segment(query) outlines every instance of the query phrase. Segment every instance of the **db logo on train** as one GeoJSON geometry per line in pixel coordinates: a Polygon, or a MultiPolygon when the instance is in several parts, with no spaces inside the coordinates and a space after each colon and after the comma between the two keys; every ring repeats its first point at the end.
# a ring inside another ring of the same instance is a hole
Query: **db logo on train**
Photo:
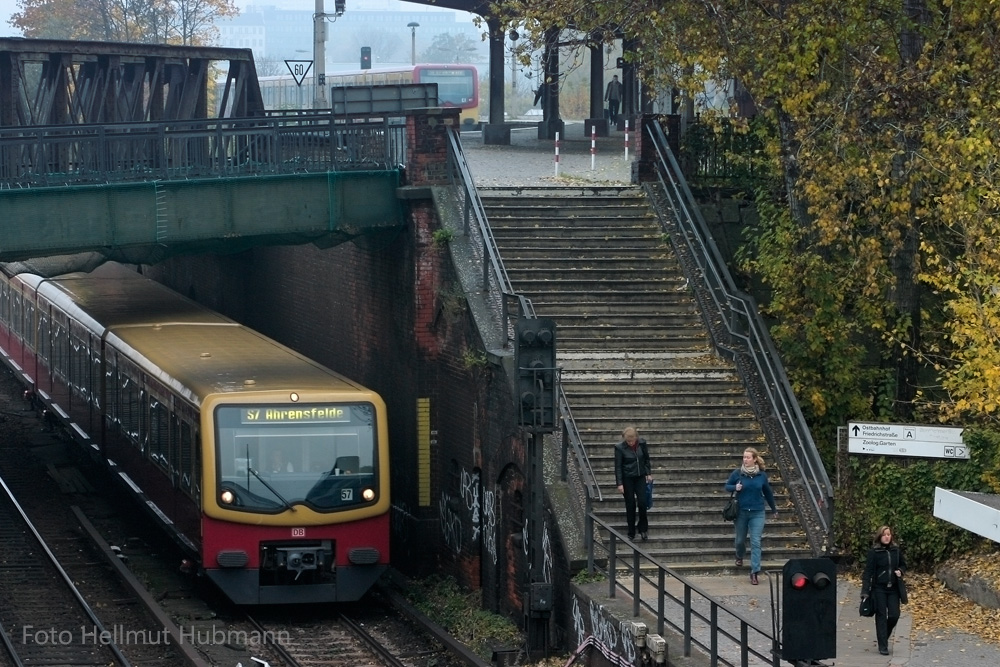
{"type": "Polygon", "coordinates": [[[292,527],[291,530],[291,537],[296,538],[304,538],[306,535],[306,529],[301,527],[292,527]]]}

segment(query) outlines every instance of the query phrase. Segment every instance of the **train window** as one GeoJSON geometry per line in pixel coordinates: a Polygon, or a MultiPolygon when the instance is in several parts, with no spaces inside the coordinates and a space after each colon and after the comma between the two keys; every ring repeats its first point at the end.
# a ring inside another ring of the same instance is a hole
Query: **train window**
{"type": "Polygon", "coordinates": [[[34,348],[36,339],[34,327],[35,325],[35,305],[28,299],[24,299],[21,303],[19,315],[18,330],[25,344],[30,348],[34,348]]]}
{"type": "Polygon", "coordinates": [[[218,483],[236,491],[241,503],[232,509],[247,511],[283,511],[290,505],[300,503],[319,511],[349,509],[368,503],[361,496],[362,487],[378,489],[375,413],[371,404],[324,404],[316,405],[221,406],[215,410],[218,483]]]}
{"type": "Polygon", "coordinates": [[[44,310],[40,310],[38,315],[37,324],[37,337],[38,343],[36,351],[40,360],[46,363],[50,363],[51,355],[51,339],[48,333],[50,330],[50,324],[48,315],[44,310]]]}
{"type": "Polygon", "coordinates": [[[194,450],[195,446],[191,424],[183,418],[180,422],[179,436],[179,458],[180,486],[186,492],[190,493],[192,489],[193,466],[194,450]]]}
{"type": "Polygon", "coordinates": [[[50,372],[53,377],[65,380],[67,374],[69,337],[65,319],[62,313],[53,313],[49,320],[50,328],[48,332],[48,337],[52,342],[50,361],[50,372]]]}
{"type": "Polygon", "coordinates": [[[89,379],[89,338],[87,334],[77,322],[70,320],[67,327],[67,350],[66,379],[71,391],[79,395],[85,396],[90,384],[89,379]]]}
{"type": "Polygon", "coordinates": [[[165,470],[169,470],[169,426],[170,416],[167,406],[154,398],[150,399],[148,438],[150,458],[165,470]]]}
{"type": "Polygon", "coordinates": [[[4,324],[6,328],[10,329],[10,302],[12,289],[9,283],[5,282],[0,283],[0,319],[4,324]]]}

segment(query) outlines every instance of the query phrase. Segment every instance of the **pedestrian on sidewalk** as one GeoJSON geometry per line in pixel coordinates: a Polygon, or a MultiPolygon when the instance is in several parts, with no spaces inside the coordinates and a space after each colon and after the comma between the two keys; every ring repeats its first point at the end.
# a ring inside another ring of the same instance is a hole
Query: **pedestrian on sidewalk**
{"type": "Polygon", "coordinates": [[[906,604],[907,596],[903,578],[906,566],[902,551],[894,539],[891,527],[883,524],[875,533],[872,546],[867,555],[866,565],[862,578],[862,600],[872,594],[875,605],[875,622],[877,642],[880,654],[889,655],[888,641],[900,617],[900,604],[906,604]]]}
{"type": "Polygon", "coordinates": [[[619,105],[620,105],[622,93],[622,85],[617,75],[614,75],[611,81],[607,85],[604,99],[608,102],[609,120],[612,125],[617,125],[619,105]]]}
{"type": "Polygon", "coordinates": [[[734,523],[735,531],[735,566],[742,567],[746,549],[746,541],[749,534],[750,548],[750,581],[754,586],[759,583],[759,573],[761,569],[761,543],[765,520],[765,502],[770,508],[773,518],[777,518],[777,510],[773,492],[766,473],[764,460],[755,448],[749,447],[744,450],[741,465],[731,473],[725,485],[726,492],[736,492],[739,505],[739,513],[734,523]]]}
{"type": "Polygon", "coordinates": [[[626,510],[626,516],[629,539],[634,539],[637,529],[642,541],[648,540],[647,499],[647,483],[653,481],[647,443],[644,439],[640,439],[636,428],[629,426],[622,431],[622,440],[615,447],[615,475],[618,491],[624,495],[626,510]],[[638,526],[635,520],[638,508],[638,526]]]}

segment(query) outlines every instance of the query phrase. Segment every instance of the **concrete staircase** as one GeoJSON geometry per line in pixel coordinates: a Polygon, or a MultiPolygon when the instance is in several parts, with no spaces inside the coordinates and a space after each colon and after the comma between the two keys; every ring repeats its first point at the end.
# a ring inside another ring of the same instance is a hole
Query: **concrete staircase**
{"type": "MultiPolygon", "coordinates": [[[[625,426],[634,425],[649,443],[655,479],[654,505],[649,514],[649,540],[642,548],[661,562],[681,571],[706,572],[733,569],[733,526],[720,517],[727,495],[722,487],[729,473],[739,464],[745,446],[767,449],[745,390],[731,363],[713,352],[704,323],[667,238],[642,191],[633,187],[590,187],[486,188],[479,190],[493,234],[514,289],[532,300],[537,316],[554,318],[557,325],[557,355],[565,391],[605,500],[594,507],[597,514],[625,532],[624,501],[615,489],[613,447],[625,426]]],[[[789,558],[812,556],[776,466],[768,469],[781,511],[779,520],[768,519],[763,542],[764,568],[779,567],[789,558]]]]}

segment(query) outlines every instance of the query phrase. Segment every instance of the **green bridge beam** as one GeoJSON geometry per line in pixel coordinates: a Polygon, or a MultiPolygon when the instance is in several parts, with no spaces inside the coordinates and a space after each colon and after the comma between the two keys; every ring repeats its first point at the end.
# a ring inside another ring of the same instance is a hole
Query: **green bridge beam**
{"type": "Polygon", "coordinates": [[[354,171],[162,181],[0,190],[0,262],[94,251],[121,262],[153,263],[174,255],[207,252],[238,252],[257,245],[313,243],[327,248],[359,236],[398,229],[404,225],[403,210],[396,192],[402,177],[398,170],[380,171],[354,171]]]}

